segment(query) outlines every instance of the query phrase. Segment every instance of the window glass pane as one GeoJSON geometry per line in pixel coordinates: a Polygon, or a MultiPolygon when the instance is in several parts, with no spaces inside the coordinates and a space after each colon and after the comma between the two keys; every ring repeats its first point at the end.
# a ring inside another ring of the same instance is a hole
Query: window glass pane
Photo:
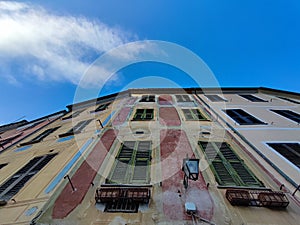
{"type": "Polygon", "coordinates": [[[18,171],[9,179],[0,186],[0,199],[8,200],[21,190],[22,187],[36,174],[47,165],[47,164],[51,159],[57,155],[58,154],[50,154],[52,155],[47,155],[36,157],[28,162],[27,164],[18,171]]]}
{"type": "Polygon", "coordinates": [[[292,163],[299,168],[300,168],[300,144],[298,143],[267,143],[268,145],[279,153],[292,163]]]}
{"type": "Polygon", "coordinates": [[[267,124],[263,122],[241,109],[225,109],[227,110],[223,110],[227,115],[231,117],[234,121],[241,125],[265,125],[267,124]]]}
{"type": "Polygon", "coordinates": [[[271,110],[271,111],[276,113],[289,119],[295,122],[300,123],[300,115],[295,112],[288,110],[271,110]]]}
{"type": "Polygon", "coordinates": [[[217,95],[205,95],[210,101],[215,102],[225,102],[223,101],[227,102],[228,101],[224,99],[217,95]]]}
{"type": "Polygon", "coordinates": [[[107,181],[109,183],[134,184],[146,184],[150,182],[150,172],[151,150],[151,141],[125,141],[122,145],[116,158],[115,157],[115,162],[111,172],[107,181]]]}
{"type": "Polygon", "coordinates": [[[252,102],[267,102],[267,101],[252,95],[248,94],[249,95],[239,95],[242,97],[252,102]]]}
{"type": "Polygon", "coordinates": [[[175,95],[177,102],[192,102],[192,101],[189,96],[190,95],[175,95]]]}

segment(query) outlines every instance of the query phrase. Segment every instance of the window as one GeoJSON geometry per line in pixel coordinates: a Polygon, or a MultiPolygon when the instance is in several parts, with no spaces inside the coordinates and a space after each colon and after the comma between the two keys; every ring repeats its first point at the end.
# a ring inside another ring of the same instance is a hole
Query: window
{"type": "Polygon", "coordinates": [[[99,106],[94,110],[92,111],[89,112],[92,113],[93,113],[106,110],[110,104],[111,103],[105,103],[107,104],[103,104],[99,106]]]}
{"type": "Polygon", "coordinates": [[[125,141],[122,145],[116,158],[113,169],[110,174],[108,182],[109,183],[135,184],[146,184],[150,183],[150,173],[151,151],[151,141],[125,141]]]}
{"type": "Polygon", "coordinates": [[[143,95],[140,101],[141,102],[155,102],[155,95],[143,95]]]}
{"type": "Polygon", "coordinates": [[[263,122],[249,114],[243,110],[241,109],[225,109],[227,110],[223,110],[227,115],[231,117],[234,121],[241,125],[265,125],[267,124],[263,122]]]}
{"type": "Polygon", "coordinates": [[[63,117],[62,120],[66,120],[72,118],[76,118],[74,117],[80,116],[78,115],[84,111],[85,110],[81,110],[77,111],[70,115],[66,117],[63,117]]]}
{"type": "Polygon", "coordinates": [[[133,118],[133,121],[148,121],[153,119],[154,115],[154,109],[137,109],[135,114],[133,118]]]}
{"type": "Polygon", "coordinates": [[[78,122],[74,127],[67,132],[63,134],[61,134],[59,136],[60,138],[63,137],[72,135],[80,133],[92,120],[93,119],[88,119],[90,120],[86,120],[78,122]]]}
{"type": "Polygon", "coordinates": [[[34,138],[30,141],[26,142],[20,144],[20,146],[28,145],[40,142],[41,141],[46,137],[55,131],[59,128],[61,127],[54,127],[56,128],[51,128],[46,130],[34,138]]]}
{"type": "Polygon", "coordinates": [[[300,168],[300,144],[298,143],[267,143],[268,145],[279,153],[292,163],[299,168],[300,168]]]}
{"type": "Polygon", "coordinates": [[[200,113],[199,109],[182,109],[183,112],[186,119],[187,120],[206,120],[206,118],[200,113]]]}
{"type": "Polygon", "coordinates": [[[300,102],[297,101],[289,98],[277,96],[278,98],[291,102],[296,104],[300,104],[300,102]]]}
{"type": "Polygon", "coordinates": [[[5,164],[0,164],[0,169],[1,169],[7,165],[9,164],[7,163],[3,163],[5,164]]]}
{"type": "Polygon", "coordinates": [[[252,95],[248,94],[240,94],[242,95],[238,95],[252,102],[267,102],[267,101],[252,95]]]}
{"type": "Polygon", "coordinates": [[[33,159],[23,167],[5,182],[0,186],[0,199],[8,200],[11,198],[20,191],[31,178],[47,165],[48,162],[58,154],[50,154],[48,155],[40,156],[33,159]]]}
{"type": "Polygon", "coordinates": [[[188,95],[175,95],[177,102],[192,102],[192,101],[188,95]]]}
{"type": "Polygon", "coordinates": [[[292,111],[288,110],[270,110],[273,112],[278,114],[291,120],[295,122],[300,123],[300,115],[292,111]]]}
{"type": "Polygon", "coordinates": [[[210,101],[215,102],[227,102],[227,100],[222,98],[218,95],[205,95],[205,97],[207,97],[210,101]]]}
{"type": "Polygon", "coordinates": [[[5,139],[1,139],[0,142],[0,147],[4,148],[5,145],[13,142],[14,140],[22,135],[22,131],[21,133],[18,133],[13,136],[11,136],[5,139]]]}
{"type": "Polygon", "coordinates": [[[29,125],[30,126],[26,126],[24,130],[28,130],[31,129],[45,121],[46,120],[43,120],[39,121],[29,125]]]}
{"type": "Polygon", "coordinates": [[[131,213],[136,213],[138,212],[139,204],[132,200],[133,199],[126,198],[122,198],[122,197],[118,199],[115,200],[117,201],[113,201],[106,203],[106,206],[104,210],[106,212],[114,212],[131,213]]]}
{"type": "Polygon", "coordinates": [[[228,143],[224,142],[207,142],[199,141],[198,143],[201,149],[205,154],[206,158],[210,164],[212,170],[215,176],[218,183],[223,186],[256,186],[260,187],[264,186],[261,181],[259,181],[256,177],[245,164],[243,160],[239,158],[237,154],[233,151],[228,143]]]}

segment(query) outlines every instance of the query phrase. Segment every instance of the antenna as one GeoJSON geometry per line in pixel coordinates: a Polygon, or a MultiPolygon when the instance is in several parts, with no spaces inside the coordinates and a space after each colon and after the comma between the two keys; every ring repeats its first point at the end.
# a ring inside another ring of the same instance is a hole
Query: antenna
{"type": "Polygon", "coordinates": [[[13,121],[12,123],[14,123],[24,118],[26,118],[25,114],[24,116],[21,117],[13,121]]]}

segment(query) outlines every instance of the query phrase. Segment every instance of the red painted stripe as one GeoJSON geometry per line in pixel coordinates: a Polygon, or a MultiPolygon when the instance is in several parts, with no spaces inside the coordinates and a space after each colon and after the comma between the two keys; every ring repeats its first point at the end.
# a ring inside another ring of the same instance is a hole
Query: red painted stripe
{"type": "Polygon", "coordinates": [[[162,107],[160,108],[159,109],[159,118],[160,124],[167,126],[177,126],[181,125],[181,122],[178,114],[176,108],[172,107],[162,107]]]}
{"type": "Polygon", "coordinates": [[[163,208],[165,216],[171,220],[189,220],[192,218],[186,215],[184,206],[185,202],[192,202],[196,204],[197,211],[200,216],[209,220],[212,218],[214,205],[206,186],[206,183],[201,173],[199,175],[199,179],[196,181],[189,181],[189,186],[187,190],[183,187],[183,180],[184,174],[181,169],[183,160],[187,155],[191,158],[195,157],[185,132],[181,130],[173,130],[169,129],[160,131],[160,143],[162,172],[163,208]]]}
{"type": "Polygon", "coordinates": [[[128,99],[126,103],[128,105],[133,105],[137,99],[137,97],[132,97],[128,99]]]}
{"type": "Polygon", "coordinates": [[[160,95],[158,100],[160,105],[172,105],[173,103],[173,101],[172,96],[168,95],[160,95]]]}
{"type": "Polygon", "coordinates": [[[112,125],[115,126],[122,125],[126,120],[131,109],[130,107],[124,107],[124,109],[123,107],[117,115],[112,122],[112,125]]]}
{"type": "Polygon", "coordinates": [[[101,165],[114,141],[116,137],[118,132],[112,129],[105,132],[101,138],[87,158],[81,165],[72,177],[71,180],[77,191],[73,192],[70,184],[67,184],[56,200],[53,207],[52,216],[55,219],[61,219],[65,217],[70,213],[81,203],[96,175],[101,165]]]}

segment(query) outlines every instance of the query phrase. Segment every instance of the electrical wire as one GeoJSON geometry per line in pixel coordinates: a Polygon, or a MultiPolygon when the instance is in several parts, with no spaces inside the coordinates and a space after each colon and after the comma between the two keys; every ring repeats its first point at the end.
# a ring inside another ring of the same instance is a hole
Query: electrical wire
{"type": "Polygon", "coordinates": [[[194,212],[188,213],[187,211],[186,213],[187,215],[192,217],[193,225],[196,225],[197,223],[196,219],[194,218],[197,218],[201,221],[211,225],[216,225],[216,224],[208,220],[201,217],[194,212]]]}
{"type": "Polygon", "coordinates": [[[205,222],[212,225],[216,225],[216,224],[208,220],[203,218],[198,215],[195,214],[197,213],[192,213],[192,217],[196,217],[197,218],[201,221],[205,222]]]}

